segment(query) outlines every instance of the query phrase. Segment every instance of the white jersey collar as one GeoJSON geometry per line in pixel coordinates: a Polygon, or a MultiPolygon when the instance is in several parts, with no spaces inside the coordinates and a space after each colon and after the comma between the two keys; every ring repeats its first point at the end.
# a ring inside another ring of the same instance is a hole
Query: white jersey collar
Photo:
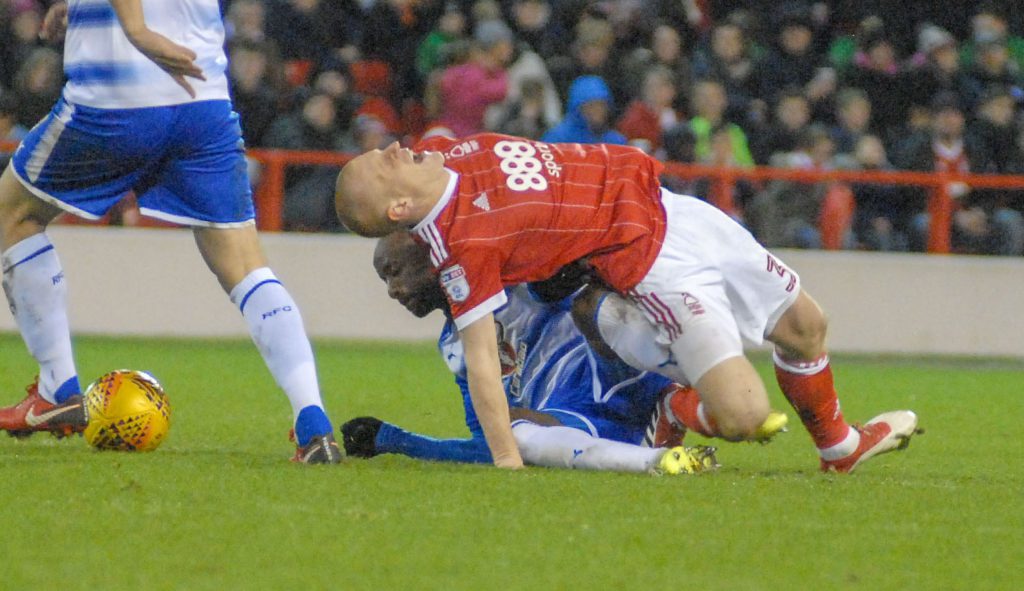
{"type": "Polygon", "coordinates": [[[452,170],[445,167],[444,169],[449,175],[448,183],[441,197],[426,216],[410,230],[414,232],[418,232],[433,222],[444,208],[450,201],[454,197],[459,178],[459,174],[452,170]]]}

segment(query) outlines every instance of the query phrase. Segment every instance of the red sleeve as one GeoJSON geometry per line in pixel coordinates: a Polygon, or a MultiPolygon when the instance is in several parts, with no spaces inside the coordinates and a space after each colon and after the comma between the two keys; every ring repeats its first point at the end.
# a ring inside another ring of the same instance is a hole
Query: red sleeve
{"type": "Polygon", "coordinates": [[[460,330],[487,314],[496,310],[505,304],[507,300],[500,274],[500,264],[497,253],[485,248],[478,248],[458,253],[454,252],[440,268],[438,278],[442,288],[446,294],[456,327],[460,330]]]}

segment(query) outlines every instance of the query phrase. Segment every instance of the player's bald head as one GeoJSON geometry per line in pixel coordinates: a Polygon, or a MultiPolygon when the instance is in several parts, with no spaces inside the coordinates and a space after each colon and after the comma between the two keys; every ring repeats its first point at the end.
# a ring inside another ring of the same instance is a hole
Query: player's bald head
{"type": "Polygon", "coordinates": [[[344,166],[336,181],[335,206],[339,220],[352,231],[360,235],[370,237],[378,237],[386,235],[395,229],[394,224],[388,219],[386,210],[387,206],[386,183],[382,175],[372,169],[372,152],[357,157],[344,166]]]}

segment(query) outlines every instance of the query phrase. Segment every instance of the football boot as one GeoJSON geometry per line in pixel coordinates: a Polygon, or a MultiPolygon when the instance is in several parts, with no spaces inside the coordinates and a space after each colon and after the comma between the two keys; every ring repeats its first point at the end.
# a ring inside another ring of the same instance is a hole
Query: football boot
{"type": "Polygon", "coordinates": [[[58,438],[62,438],[84,431],[88,423],[88,416],[82,395],[78,394],[72,396],[62,403],[54,404],[44,399],[38,392],[38,379],[26,388],[27,396],[18,404],[0,409],[0,430],[5,430],[12,436],[19,438],[27,437],[36,432],[49,432],[58,438]]]}
{"type": "Polygon", "coordinates": [[[882,453],[904,449],[909,445],[912,435],[924,432],[917,428],[918,418],[914,412],[907,410],[901,410],[884,413],[873,418],[864,425],[852,425],[860,433],[860,441],[857,449],[847,456],[833,460],[821,459],[821,470],[827,472],[832,471],[843,473],[850,473],[863,462],[882,453]]]}

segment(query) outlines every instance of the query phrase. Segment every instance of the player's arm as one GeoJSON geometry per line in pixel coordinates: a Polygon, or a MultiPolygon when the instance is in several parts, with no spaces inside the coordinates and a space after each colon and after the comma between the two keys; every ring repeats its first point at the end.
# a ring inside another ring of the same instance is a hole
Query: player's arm
{"type": "Polygon", "coordinates": [[[196,54],[188,48],[177,44],[160,34],[149,29],[145,22],[141,0],[110,0],[112,6],[128,39],[139,51],[165,71],[194,98],[196,94],[187,77],[201,80],[205,80],[202,70],[195,64],[196,54]]]}
{"type": "Polygon", "coordinates": [[[522,467],[523,463],[511,429],[508,403],[502,383],[493,313],[488,313],[460,330],[460,339],[463,343],[469,389],[475,412],[482,428],[496,466],[504,468],[517,469],[522,467]]]}
{"type": "Polygon", "coordinates": [[[398,454],[422,460],[470,463],[492,463],[493,459],[474,411],[466,378],[456,374],[455,381],[461,393],[466,425],[470,433],[470,438],[439,439],[404,430],[397,426],[372,417],[360,417],[349,421],[342,426],[343,442],[349,456],[370,458],[380,454],[398,454]]]}
{"type": "Polygon", "coordinates": [[[373,417],[358,417],[345,423],[341,428],[346,453],[352,457],[370,458],[382,454],[398,454],[422,460],[470,463],[492,463],[491,454],[481,433],[471,438],[459,439],[440,439],[404,430],[398,426],[373,417]]]}

